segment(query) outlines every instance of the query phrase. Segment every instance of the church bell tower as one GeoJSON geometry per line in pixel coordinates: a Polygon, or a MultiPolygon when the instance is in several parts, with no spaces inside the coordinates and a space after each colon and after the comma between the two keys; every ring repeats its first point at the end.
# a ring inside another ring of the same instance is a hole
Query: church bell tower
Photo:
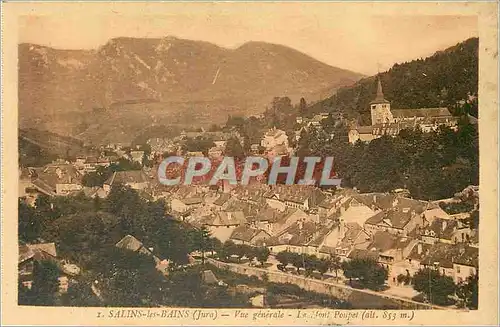
{"type": "Polygon", "coordinates": [[[376,98],[370,102],[370,106],[371,116],[372,125],[389,123],[393,123],[393,118],[392,114],[390,110],[390,102],[384,98],[381,82],[379,76],[378,80],[376,98]]]}

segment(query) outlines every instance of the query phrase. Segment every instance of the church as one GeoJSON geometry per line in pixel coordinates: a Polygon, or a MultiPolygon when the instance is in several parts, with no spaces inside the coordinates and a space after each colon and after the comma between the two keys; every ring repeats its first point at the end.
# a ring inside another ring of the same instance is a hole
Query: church
{"type": "Polygon", "coordinates": [[[431,108],[409,109],[391,109],[391,105],[389,101],[384,98],[382,87],[380,79],[378,79],[377,91],[375,99],[370,102],[371,121],[373,125],[365,126],[353,126],[350,130],[348,135],[350,143],[355,144],[359,139],[363,142],[369,142],[384,135],[397,136],[402,129],[412,129],[419,127],[424,132],[429,132],[435,130],[440,126],[447,126],[455,129],[459,120],[451,114],[447,108],[431,108]]]}

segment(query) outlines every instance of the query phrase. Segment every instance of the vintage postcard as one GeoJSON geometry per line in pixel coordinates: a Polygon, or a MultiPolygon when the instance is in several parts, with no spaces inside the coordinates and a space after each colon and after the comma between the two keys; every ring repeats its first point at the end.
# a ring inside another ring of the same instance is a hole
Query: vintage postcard
{"type": "Polygon", "coordinates": [[[498,4],[494,2],[442,2],[308,2],[2,3],[2,325],[498,325],[498,4]]]}

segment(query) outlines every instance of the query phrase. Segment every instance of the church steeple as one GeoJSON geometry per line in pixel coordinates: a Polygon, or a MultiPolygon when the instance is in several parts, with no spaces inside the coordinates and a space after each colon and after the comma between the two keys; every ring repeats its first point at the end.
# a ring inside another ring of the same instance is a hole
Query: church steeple
{"type": "Polygon", "coordinates": [[[372,104],[385,103],[390,103],[384,97],[380,77],[378,77],[377,90],[376,96],[374,100],[370,103],[372,104]]]}
{"type": "Polygon", "coordinates": [[[390,102],[384,98],[384,96],[380,77],[378,77],[377,84],[377,91],[376,96],[374,100],[370,102],[370,106],[372,125],[384,124],[393,122],[393,116],[390,109],[390,102]]]}

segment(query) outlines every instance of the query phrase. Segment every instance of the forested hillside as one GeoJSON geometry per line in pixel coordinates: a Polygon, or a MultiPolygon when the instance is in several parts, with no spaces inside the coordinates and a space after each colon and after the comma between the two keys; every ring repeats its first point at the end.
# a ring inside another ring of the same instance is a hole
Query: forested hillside
{"type": "Polygon", "coordinates": [[[324,157],[329,156],[334,156],[334,170],[342,180],[342,186],[347,187],[355,187],[363,193],[372,192],[387,192],[400,188],[408,189],[412,197],[417,199],[434,200],[452,197],[455,193],[459,192],[469,185],[479,185],[479,143],[477,128],[469,123],[467,119],[460,119],[458,131],[454,132],[449,128],[443,127],[434,132],[424,133],[419,130],[404,130],[396,137],[384,136],[367,144],[359,142],[354,145],[348,143],[345,136],[344,126],[331,130],[335,135],[334,139],[330,138],[330,132],[318,131],[303,134],[298,146],[298,156],[313,155],[324,157]]]}
{"type": "MultiPolygon", "coordinates": [[[[443,51],[439,51],[430,57],[400,64],[395,64],[390,70],[379,74],[382,84],[385,98],[391,102],[392,108],[417,108],[447,106],[453,112],[457,114],[463,109],[477,117],[478,67],[478,52],[479,38],[471,38],[443,51]]],[[[342,88],[333,96],[309,107],[309,115],[323,111],[342,111],[351,118],[360,117],[362,122],[369,123],[369,102],[375,97],[377,81],[376,75],[361,80],[350,87],[342,88]]]]}

